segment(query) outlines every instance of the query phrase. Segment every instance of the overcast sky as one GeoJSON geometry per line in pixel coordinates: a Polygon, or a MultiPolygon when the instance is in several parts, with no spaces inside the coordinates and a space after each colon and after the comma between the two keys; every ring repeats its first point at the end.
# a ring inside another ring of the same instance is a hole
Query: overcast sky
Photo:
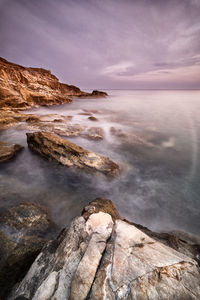
{"type": "Polygon", "coordinates": [[[27,66],[42,67],[49,69],[63,82],[77,85],[82,88],[131,88],[135,89],[146,88],[180,88],[187,89],[200,88],[200,0],[71,0],[0,0],[0,55],[10,61],[27,66]]]}

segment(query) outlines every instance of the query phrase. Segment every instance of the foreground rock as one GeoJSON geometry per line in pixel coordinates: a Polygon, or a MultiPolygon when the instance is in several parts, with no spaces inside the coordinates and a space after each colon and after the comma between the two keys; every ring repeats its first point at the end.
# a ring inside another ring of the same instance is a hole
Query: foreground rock
{"type": "Polygon", "coordinates": [[[117,164],[116,164],[108,158],[82,148],[75,144],[54,134],[46,132],[36,132],[34,133],[27,133],[27,140],[29,147],[38,153],[50,160],[56,161],[66,166],[71,167],[76,167],[86,169],[84,170],[97,171],[103,173],[107,175],[114,175],[118,173],[119,168],[117,164]]]}
{"type": "Polygon", "coordinates": [[[96,199],[85,209],[82,216],[74,219],[69,228],[62,231],[56,240],[47,244],[37,258],[24,278],[11,292],[9,299],[32,299],[36,300],[49,299],[57,299],[61,300],[68,299],[74,300],[91,299],[124,299],[145,300],[166,299],[170,300],[179,299],[200,299],[200,277],[198,264],[191,258],[167,246],[146,234],[135,226],[117,218],[116,210],[109,200],[103,199],[96,199]],[[105,211],[108,206],[108,212],[105,211]]]}
{"type": "Polygon", "coordinates": [[[15,156],[17,152],[23,148],[24,147],[18,144],[13,144],[5,142],[1,142],[0,140],[0,163],[6,161],[10,159],[14,156],[15,156]]]}
{"type": "Polygon", "coordinates": [[[81,91],[78,87],[61,83],[59,81],[57,77],[53,75],[50,71],[41,68],[37,68],[25,67],[9,62],[2,58],[0,58],[0,108],[4,107],[15,109],[28,109],[35,106],[46,105],[44,106],[57,105],[73,101],[71,99],[72,96],[80,97],[87,96],[98,96],[102,97],[106,96],[106,93],[97,91],[93,91],[93,93],[88,93],[81,91]]]}
{"type": "Polygon", "coordinates": [[[40,205],[27,202],[24,202],[15,207],[12,208],[7,211],[0,220],[0,294],[0,298],[4,299],[12,286],[18,281],[23,278],[24,275],[48,239],[47,238],[52,236],[55,226],[50,220],[49,214],[45,207],[40,205]]]}

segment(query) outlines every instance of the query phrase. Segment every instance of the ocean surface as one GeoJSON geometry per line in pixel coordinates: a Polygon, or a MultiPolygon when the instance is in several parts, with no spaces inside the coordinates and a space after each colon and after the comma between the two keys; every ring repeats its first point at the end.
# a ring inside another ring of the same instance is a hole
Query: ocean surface
{"type": "Polygon", "coordinates": [[[129,90],[108,90],[109,97],[92,99],[86,98],[74,99],[73,103],[45,108],[34,109],[26,113],[45,114],[54,113],[73,116],[72,123],[78,123],[90,127],[101,127],[104,131],[104,139],[100,141],[94,141],[79,137],[68,138],[72,141],[84,147],[109,157],[119,165],[121,170],[119,178],[112,179],[96,174],[89,174],[82,170],[73,170],[48,161],[28,149],[26,141],[25,131],[13,128],[0,132],[0,140],[23,144],[26,148],[13,159],[0,165],[0,213],[4,213],[5,209],[24,200],[39,202],[49,207],[53,220],[61,227],[68,225],[72,218],[80,214],[83,207],[90,201],[98,197],[105,197],[111,199],[117,207],[122,216],[134,222],[148,227],[153,230],[160,231],[183,230],[200,236],[200,91],[163,91],[147,90],[143,91],[129,90]],[[88,120],[88,116],[79,114],[94,110],[93,115],[99,119],[95,122],[88,120]]]}

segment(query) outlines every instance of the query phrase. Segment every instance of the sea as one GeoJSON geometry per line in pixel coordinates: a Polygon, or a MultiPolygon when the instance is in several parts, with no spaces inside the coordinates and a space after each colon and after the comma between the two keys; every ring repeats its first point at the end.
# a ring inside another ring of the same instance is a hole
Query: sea
{"type": "Polygon", "coordinates": [[[120,166],[120,175],[113,179],[97,173],[89,173],[83,170],[67,168],[54,162],[50,162],[34,153],[28,148],[26,140],[26,130],[19,130],[15,127],[0,132],[0,140],[18,143],[26,147],[16,157],[0,165],[0,214],[3,214],[6,209],[23,201],[29,201],[42,203],[48,207],[52,218],[60,228],[66,227],[74,217],[80,215],[84,206],[97,197],[103,197],[112,200],[122,217],[147,227],[152,230],[160,232],[176,230],[180,230],[200,236],[200,91],[192,90],[106,90],[109,96],[105,98],[74,98],[73,102],[58,106],[35,108],[25,113],[44,114],[59,114],[72,117],[71,123],[78,124],[88,127],[99,127],[103,129],[104,135],[103,140],[92,140],[81,137],[70,137],[69,140],[85,148],[110,158],[120,166]],[[97,121],[88,120],[87,111],[98,119],[97,121]]]}

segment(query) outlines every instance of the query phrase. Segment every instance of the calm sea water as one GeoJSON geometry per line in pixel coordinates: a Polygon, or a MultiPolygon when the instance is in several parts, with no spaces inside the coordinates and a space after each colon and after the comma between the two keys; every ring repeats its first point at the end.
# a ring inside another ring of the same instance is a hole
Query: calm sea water
{"type": "Polygon", "coordinates": [[[34,109],[30,112],[41,114],[55,113],[73,116],[72,122],[83,124],[89,127],[96,126],[104,128],[104,139],[100,141],[93,141],[78,137],[69,139],[80,145],[109,157],[121,166],[121,177],[111,180],[101,176],[88,174],[81,170],[72,170],[48,161],[30,151],[27,146],[26,141],[25,131],[19,131],[14,128],[0,132],[0,140],[16,142],[24,145],[25,149],[10,161],[0,165],[0,212],[11,206],[24,200],[41,202],[49,207],[53,218],[60,227],[66,226],[74,216],[78,215],[87,203],[97,197],[107,197],[115,203],[121,215],[134,222],[142,224],[154,230],[163,231],[178,229],[200,235],[200,97],[200,91],[124,91],[114,90],[109,92],[109,97],[105,99],[74,99],[73,103],[55,107],[34,109]],[[88,121],[88,116],[79,114],[84,110],[98,110],[92,114],[98,118],[98,122],[88,121]]]}

